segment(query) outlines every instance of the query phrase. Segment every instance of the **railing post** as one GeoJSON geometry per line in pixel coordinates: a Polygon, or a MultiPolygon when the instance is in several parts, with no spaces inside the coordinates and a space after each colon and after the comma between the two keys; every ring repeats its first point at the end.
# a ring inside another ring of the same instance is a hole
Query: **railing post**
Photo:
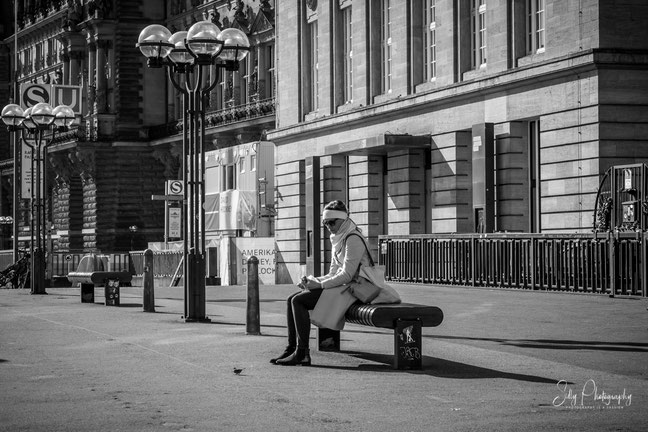
{"type": "Polygon", "coordinates": [[[644,231],[640,239],[641,245],[640,270],[641,296],[646,297],[648,293],[647,289],[648,283],[647,279],[648,275],[646,261],[648,257],[647,242],[647,233],[644,231]]]}
{"type": "Polygon", "coordinates": [[[259,261],[257,257],[251,256],[247,262],[247,305],[246,309],[247,313],[246,318],[246,334],[251,335],[260,335],[259,298],[259,289],[258,266],[259,261]]]}
{"type": "Polygon", "coordinates": [[[609,296],[614,298],[616,291],[616,241],[618,237],[610,234],[612,233],[608,233],[609,261],[610,291],[609,296]]]}
{"type": "Polygon", "coordinates": [[[472,286],[475,287],[476,285],[476,235],[472,234],[471,237],[470,247],[471,249],[471,268],[472,286]]]}
{"type": "Polygon", "coordinates": [[[148,249],[144,253],[143,289],[143,308],[144,312],[155,312],[154,287],[154,277],[153,254],[152,250],[148,249]]]}

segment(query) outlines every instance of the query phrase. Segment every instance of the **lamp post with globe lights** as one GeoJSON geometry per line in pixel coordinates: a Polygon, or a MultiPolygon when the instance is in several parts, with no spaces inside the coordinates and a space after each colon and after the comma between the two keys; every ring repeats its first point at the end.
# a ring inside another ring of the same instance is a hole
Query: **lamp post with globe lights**
{"type": "Polygon", "coordinates": [[[249,51],[249,42],[245,33],[233,27],[222,31],[211,21],[200,21],[191,26],[188,31],[181,31],[173,34],[163,26],[154,24],[142,29],[136,45],[147,58],[147,65],[152,68],[166,67],[169,81],[183,96],[183,181],[185,194],[183,206],[184,280],[184,321],[210,322],[205,313],[205,205],[205,150],[204,146],[206,97],[219,81],[219,70],[238,71],[238,63],[245,58],[249,51]]]}
{"type": "Polygon", "coordinates": [[[64,104],[53,108],[48,104],[43,102],[23,110],[19,105],[13,104],[6,105],[3,109],[1,116],[9,131],[17,134],[15,143],[19,143],[18,134],[24,144],[31,149],[31,244],[31,294],[47,294],[45,284],[46,273],[47,225],[47,166],[46,162],[47,148],[54,140],[57,132],[67,131],[75,122],[75,115],[72,109],[64,104]]]}

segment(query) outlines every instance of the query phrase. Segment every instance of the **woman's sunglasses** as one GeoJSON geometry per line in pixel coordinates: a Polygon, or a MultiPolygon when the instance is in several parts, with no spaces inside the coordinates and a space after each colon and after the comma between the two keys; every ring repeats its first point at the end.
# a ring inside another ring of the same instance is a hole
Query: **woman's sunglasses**
{"type": "Polygon", "coordinates": [[[321,223],[328,228],[329,228],[336,224],[336,222],[340,219],[333,219],[329,220],[325,220],[321,223]]]}

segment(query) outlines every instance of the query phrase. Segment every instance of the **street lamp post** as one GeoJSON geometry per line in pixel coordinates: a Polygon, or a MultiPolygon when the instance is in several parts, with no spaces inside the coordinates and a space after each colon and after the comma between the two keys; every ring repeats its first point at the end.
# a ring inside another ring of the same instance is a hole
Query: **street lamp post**
{"type": "Polygon", "coordinates": [[[45,284],[46,271],[47,227],[46,222],[47,210],[47,165],[45,160],[47,153],[47,148],[54,139],[57,132],[65,132],[75,122],[75,115],[70,107],[63,105],[52,108],[48,103],[39,103],[23,111],[19,105],[11,104],[5,106],[2,111],[2,119],[10,132],[20,133],[23,143],[29,147],[32,153],[31,192],[31,294],[47,294],[45,284]]]}
{"type": "Polygon", "coordinates": [[[149,67],[154,68],[166,67],[169,80],[183,96],[183,179],[185,195],[183,209],[184,313],[185,321],[210,322],[205,313],[205,259],[206,255],[205,240],[205,186],[204,182],[205,168],[205,119],[206,97],[219,81],[219,70],[237,71],[239,62],[249,53],[249,40],[241,30],[230,28],[222,31],[210,21],[200,21],[191,26],[188,31],[181,31],[173,34],[163,26],[154,24],[143,29],[136,45],[147,58],[149,67]]]}
{"type": "Polygon", "coordinates": [[[129,225],[130,237],[130,250],[133,251],[135,250],[135,236],[138,230],[138,226],[136,225],[131,225],[130,227],[129,225]]]}

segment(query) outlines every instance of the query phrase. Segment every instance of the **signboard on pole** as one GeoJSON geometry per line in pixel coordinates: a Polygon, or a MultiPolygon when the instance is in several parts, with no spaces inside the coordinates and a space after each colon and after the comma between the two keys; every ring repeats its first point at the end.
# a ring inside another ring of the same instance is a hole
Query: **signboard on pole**
{"type": "Polygon", "coordinates": [[[82,89],[80,86],[64,85],[53,85],[53,101],[52,106],[65,105],[69,106],[73,110],[75,114],[79,115],[82,114],[82,89]]]}
{"type": "Polygon", "coordinates": [[[183,196],[184,194],[184,186],[182,180],[167,180],[166,183],[166,194],[168,195],[172,195],[183,196]]]}
{"type": "Polygon", "coordinates": [[[21,106],[25,109],[31,107],[41,102],[47,103],[54,107],[60,105],[67,105],[73,110],[75,114],[82,114],[82,86],[23,83],[20,87],[20,100],[21,106]]]}
{"type": "Polygon", "coordinates": [[[52,101],[52,85],[46,84],[23,83],[20,87],[20,102],[23,108],[26,109],[32,107],[38,103],[44,102],[51,105],[52,101]]]}
{"type": "Polygon", "coordinates": [[[181,208],[175,207],[168,207],[168,229],[167,238],[181,238],[181,208]]]}
{"type": "Polygon", "coordinates": [[[22,199],[30,199],[32,196],[32,149],[28,145],[24,144],[21,147],[21,183],[22,199]]]}

